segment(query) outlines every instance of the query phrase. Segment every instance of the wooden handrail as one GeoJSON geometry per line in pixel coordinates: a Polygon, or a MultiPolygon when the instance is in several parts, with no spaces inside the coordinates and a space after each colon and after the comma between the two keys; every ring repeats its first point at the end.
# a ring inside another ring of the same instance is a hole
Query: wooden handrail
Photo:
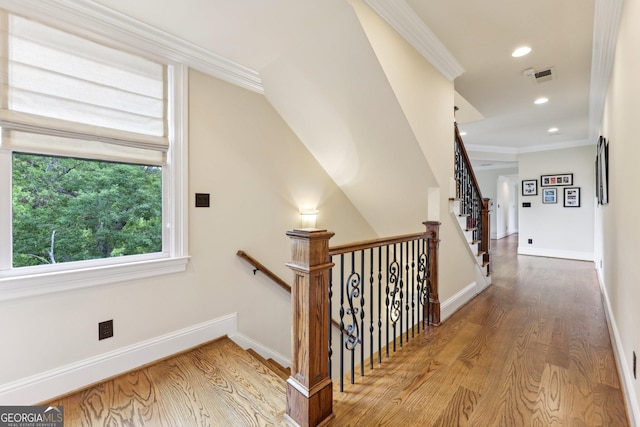
{"type": "Polygon", "coordinates": [[[260,271],[281,287],[290,293],[291,293],[291,286],[286,282],[262,264],[242,250],[238,250],[237,255],[244,259],[248,262],[255,267],[254,275],[256,271],[260,271]]]}
{"type": "MultiPolygon", "coordinates": [[[[490,220],[489,215],[490,205],[490,200],[482,197],[482,193],[469,158],[463,141],[458,128],[457,123],[454,123],[454,136],[455,142],[459,147],[459,151],[462,156],[462,161],[465,165],[473,187],[474,191],[478,195],[480,208],[479,217],[481,228],[481,232],[479,236],[480,243],[480,247],[482,251],[483,263],[487,270],[486,273],[488,277],[491,273],[491,267],[490,263],[491,259],[490,248],[490,220]]],[[[456,197],[464,199],[463,195],[458,193],[461,186],[459,182],[457,184],[456,197]]]]}
{"type": "MultiPolygon", "coordinates": [[[[291,294],[292,289],[290,285],[254,258],[249,255],[245,252],[241,250],[237,250],[237,255],[244,259],[248,262],[255,267],[254,274],[256,271],[260,271],[275,282],[277,284],[291,294]]],[[[340,330],[340,324],[335,320],[331,318],[332,325],[340,330]]]]}
{"type": "MultiPolygon", "coordinates": [[[[471,162],[470,160],[458,128],[457,123],[454,125],[455,129],[455,137],[456,141],[460,144],[461,148],[461,152],[463,156],[465,163],[470,166],[471,162]]],[[[483,199],[479,184],[475,175],[473,168],[469,166],[469,174],[471,177],[473,185],[480,197],[480,199],[483,199]]]]}
{"type": "Polygon", "coordinates": [[[416,233],[368,240],[331,247],[329,249],[329,255],[332,256],[352,252],[398,243],[414,240],[423,237],[428,237],[426,232],[416,233]]]}

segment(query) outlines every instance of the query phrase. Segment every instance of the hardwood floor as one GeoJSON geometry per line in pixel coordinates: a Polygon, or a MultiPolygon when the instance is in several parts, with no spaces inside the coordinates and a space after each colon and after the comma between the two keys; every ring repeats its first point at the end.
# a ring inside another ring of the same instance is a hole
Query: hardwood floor
{"type": "Polygon", "coordinates": [[[357,380],[362,384],[349,387],[343,395],[335,393],[334,417],[329,426],[383,425],[394,426],[608,426],[623,427],[629,425],[593,263],[516,255],[517,239],[515,235],[494,243],[493,285],[447,320],[441,327],[428,329],[421,340],[414,341],[378,370],[374,369],[370,376],[357,380]]]}
{"type": "Polygon", "coordinates": [[[145,426],[189,427],[194,426],[277,426],[286,425],[284,420],[285,400],[285,381],[256,359],[226,337],[188,352],[105,382],[51,403],[64,406],[66,427],[84,426],[88,427],[145,426]]]}
{"type": "MultiPolygon", "coordinates": [[[[334,416],[326,426],[535,426],[625,427],[629,425],[608,332],[593,263],[514,255],[518,237],[512,236],[494,243],[494,284],[437,328],[432,327],[383,363],[383,367],[356,378],[356,385],[345,385],[345,394],[334,390],[334,416]]],[[[65,405],[66,426],[255,426],[284,425],[285,385],[283,380],[229,340],[224,339],[101,384],[51,403],[65,405]]]]}

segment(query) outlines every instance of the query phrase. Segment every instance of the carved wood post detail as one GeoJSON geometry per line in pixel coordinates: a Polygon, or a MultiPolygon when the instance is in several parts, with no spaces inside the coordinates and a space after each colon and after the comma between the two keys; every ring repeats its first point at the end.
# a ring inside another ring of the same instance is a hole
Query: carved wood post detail
{"type": "Polygon", "coordinates": [[[422,223],[426,226],[426,231],[428,240],[429,262],[429,276],[430,280],[429,303],[429,313],[427,325],[428,324],[439,326],[440,322],[440,304],[438,292],[438,249],[440,240],[439,237],[439,228],[441,223],[436,221],[427,221],[422,223]]]}
{"type": "Polygon", "coordinates": [[[328,302],[329,270],[333,265],[329,260],[329,240],[335,233],[315,229],[306,229],[287,232],[291,240],[292,261],[286,265],[294,271],[292,291],[293,321],[292,358],[291,375],[287,381],[286,402],[286,415],[301,427],[316,426],[332,415],[332,383],[328,370],[328,347],[329,321],[328,302]]]}
{"type": "Polygon", "coordinates": [[[486,274],[488,277],[491,273],[491,269],[490,258],[491,250],[490,231],[490,199],[486,198],[482,198],[483,202],[481,214],[482,222],[482,237],[481,235],[482,243],[482,247],[484,251],[483,258],[483,262],[486,266],[486,274]]]}

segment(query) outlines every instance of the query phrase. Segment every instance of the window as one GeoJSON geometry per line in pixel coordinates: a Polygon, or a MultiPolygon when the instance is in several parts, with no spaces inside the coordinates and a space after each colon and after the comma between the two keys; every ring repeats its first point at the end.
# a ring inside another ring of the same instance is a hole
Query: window
{"type": "Polygon", "coordinates": [[[1,75],[5,76],[0,92],[0,198],[0,300],[19,296],[144,277],[183,270],[186,263],[183,202],[185,183],[184,174],[185,142],[181,135],[183,70],[124,50],[96,42],[5,11],[0,11],[0,31],[1,75]]]}

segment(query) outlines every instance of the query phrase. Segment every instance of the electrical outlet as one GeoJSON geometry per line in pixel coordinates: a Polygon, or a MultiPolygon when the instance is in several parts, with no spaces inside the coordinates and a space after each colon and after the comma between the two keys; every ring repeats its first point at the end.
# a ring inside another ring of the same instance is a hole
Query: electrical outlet
{"type": "Polygon", "coordinates": [[[533,240],[532,239],[528,239],[528,244],[532,244],[533,242],[533,240]]]}
{"type": "Polygon", "coordinates": [[[98,326],[99,328],[99,332],[98,339],[101,340],[108,338],[113,337],[114,333],[113,324],[113,320],[107,320],[109,321],[100,322],[98,326]]]}

